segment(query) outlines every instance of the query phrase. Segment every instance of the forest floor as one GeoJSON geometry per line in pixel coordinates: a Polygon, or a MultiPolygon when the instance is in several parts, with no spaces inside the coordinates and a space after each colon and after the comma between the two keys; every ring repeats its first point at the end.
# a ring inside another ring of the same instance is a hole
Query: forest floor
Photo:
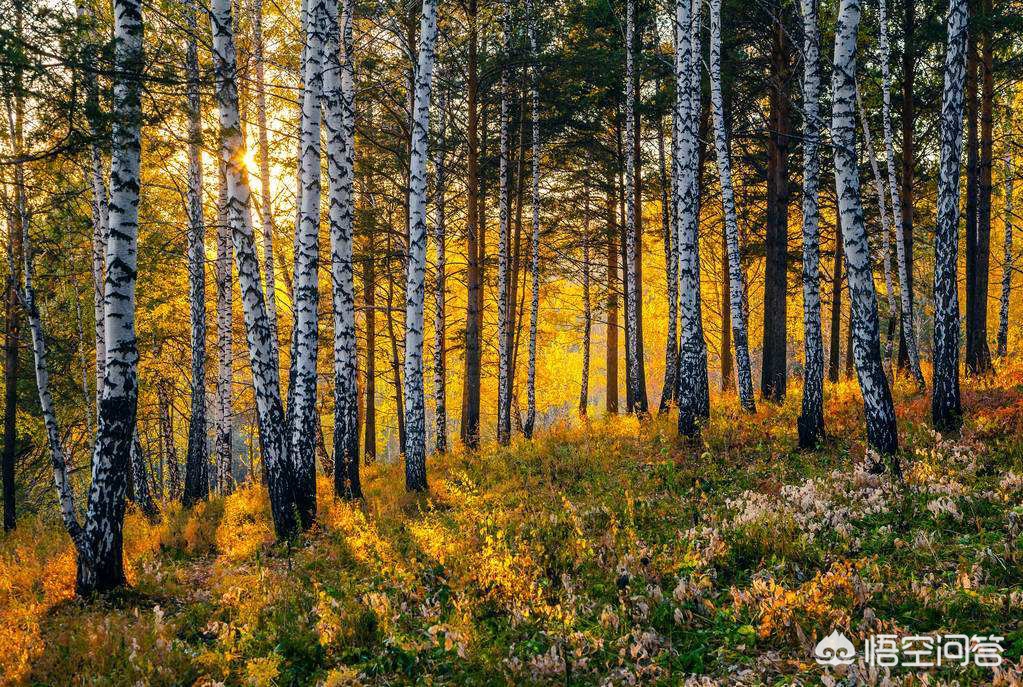
{"type": "Polygon", "coordinates": [[[510,448],[430,458],[430,496],[404,494],[400,465],[367,467],[365,508],[332,502],[328,480],[320,482],[320,525],[289,548],[273,544],[265,492],[252,486],[188,512],[167,504],[158,525],[131,512],[126,533],[126,562],[132,589],[113,598],[84,602],[72,600],[73,556],[67,537],[53,521],[27,520],[0,545],[0,683],[58,685],[337,685],[936,684],[1019,684],[1023,679],[1023,367],[1003,369],[991,380],[963,384],[968,420],[961,438],[940,438],[926,424],[930,402],[901,381],[896,391],[905,482],[865,471],[861,405],[854,382],[828,387],[827,427],[833,438],[818,452],[800,453],[795,446],[798,388],[782,407],[761,406],[756,417],[742,415],[734,401],[714,398],[714,417],[698,445],[680,445],[671,419],[621,419],[547,430],[532,443],[517,439],[510,448]],[[949,667],[927,673],[872,668],[862,662],[826,671],[813,661],[815,642],[838,628],[860,648],[869,633],[1003,635],[1005,664],[1000,669],[949,667]]]}

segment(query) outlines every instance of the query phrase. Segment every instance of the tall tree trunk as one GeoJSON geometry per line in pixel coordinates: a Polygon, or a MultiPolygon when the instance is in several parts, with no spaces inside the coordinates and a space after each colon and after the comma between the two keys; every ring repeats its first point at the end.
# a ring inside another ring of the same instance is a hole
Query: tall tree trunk
{"type": "MultiPolygon", "coordinates": [[[[216,393],[217,411],[215,417],[214,443],[215,461],[215,480],[217,491],[227,493],[229,477],[224,467],[231,463],[233,450],[233,326],[232,229],[229,213],[225,165],[222,159],[218,165],[219,173],[218,219],[217,232],[217,254],[214,266],[217,291],[216,318],[217,330],[218,370],[216,393]]],[[[196,479],[205,479],[206,468],[200,473],[196,473],[196,479]]],[[[189,477],[186,471],[186,493],[190,491],[189,477]]]]}
{"type": "Polygon", "coordinates": [[[1010,105],[1007,115],[1004,170],[1005,195],[1004,200],[1004,226],[1002,280],[999,313],[999,326],[997,340],[997,355],[1004,358],[1007,354],[1007,343],[1009,308],[1014,257],[1013,252],[1013,196],[1014,192],[1013,163],[1013,113],[1010,105]]]}
{"type": "Polygon", "coordinates": [[[882,243],[882,269],[889,309],[889,324],[887,332],[883,361],[886,365],[890,361],[894,344],[896,313],[895,298],[891,273],[890,236],[889,216],[883,179],[880,172],[874,150],[872,137],[867,116],[857,85],[856,90],[856,103],[860,116],[861,126],[864,138],[863,147],[867,153],[875,184],[875,190],[878,200],[879,214],[881,221],[882,243]]]}
{"type": "Polygon", "coordinates": [[[771,79],[769,91],[770,123],[767,188],[766,251],[761,395],[769,402],[781,402],[785,396],[787,379],[787,237],[789,192],[788,161],[790,116],[787,90],[789,79],[789,48],[784,25],[781,4],[780,0],[772,3],[773,21],[771,56],[771,79]]]}
{"type": "Polygon", "coordinates": [[[368,464],[374,463],[376,456],[376,343],[376,294],[374,229],[376,225],[372,225],[368,234],[369,241],[366,254],[363,281],[365,308],[366,343],[365,364],[365,381],[364,461],[368,464]]]}
{"type": "Polygon", "coordinates": [[[437,31],[436,0],[423,0],[418,61],[415,80],[409,202],[409,253],[406,288],[405,357],[405,404],[406,440],[405,463],[406,488],[411,491],[423,491],[427,488],[425,459],[426,443],[423,355],[425,270],[427,234],[426,207],[429,116],[435,43],[437,31]]]}
{"type": "Polygon", "coordinates": [[[934,276],[935,316],[932,392],[932,421],[936,429],[944,432],[957,430],[962,422],[959,380],[959,335],[960,317],[957,282],[960,162],[963,142],[962,122],[968,27],[966,0],[950,0],[947,22],[948,40],[945,58],[943,92],[940,124],[941,152],[938,186],[938,207],[935,240],[935,272],[934,276]]]}
{"type": "MultiPolygon", "coordinates": [[[[971,32],[967,41],[966,103],[967,148],[965,237],[966,305],[966,369],[971,374],[979,374],[982,370],[981,354],[977,347],[978,310],[978,240],[979,218],[978,214],[980,161],[978,80],[977,75],[979,65],[976,36],[971,32]]],[[[972,23],[976,23],[979,0],[969,0],[968,11],[972,23]]]]}
{"type": "Polygon", "coordinates": [[[536,411],[535,381],[536,375],[536,347],[539,299],[539,247],[540,225],[540,195],[539,191],[540,169],[540,132],[537,49],[535,31],[535,19],[532,15],[531,0],[526,0],[528,35],[532,67],[530,90],[532,133],[532,182],[531,197],[532,219],[531,262],[531,298],[528,365],[527,376],[527,416],[522,430],[527,438],[532,438],[535,423],[536,411]]]}
{"type": "Polygon", "coordinates": [[[679,387],[679,414],[678,427],[680,435],[690,437],[698,433],[698,420],[709,415],[708,389],[706,383],[706,346],[703,335],[700,295],[700,271],[698,225],[699,187],[699,157],[700,67],[699,30],[701,18],[701,6],[698,0],[680,0],[676,6],[677,35],[675,57],[677,92],[676,104],[679,114],[676,118],[676,171],[678,176],[677,231],[681,334],[678,375],[679,387]]]}
{"type": "MultiPolygon", "coordinates": [[[[748,341],[747,318],[745,303],[745,278],[742,272],[738,228],[731,174],[731,154],[725,129],[721,79],[721,0],[711,0],[710,11],[710,79],[714,126],[714,139],[720,180],[727,252],[730,318],[732,325],[737,366],[739,398],[743,409],[750,413],[755,412],[755,404],[748,341]]],[[[722,358],[730,356],[729,351],[722,345],[722,358]]]]}
{"type": "MultiPolygon", "coordinates": [[[[909,301],[909,308],[911,316],[914,308],[913,277],[913,218],[915,154],[914,137],[914,86],[916,62],[914,37],[915,25],[915,0],[903,0],[902,109],[901,115],[902,137],[901,163],[902,167],[901,190],[901,242],[906,273],[903,286],[909,301]]],[[[906,331],[911,329],[916,335],[915,320],[911,317],[907,319],[903,314],[903,322],[900,328],[900,349],[898,362],[901,369],[911,368],[906,331]]]]}
{"type": "Polygon", "coordinates": [[[729,276],[727,236],[727,227],[722,221],[721,246],[721,268],[722,272],[721,299],[721,345],[720,349],[721,391],[725,392],[734,390],[736,386],[735,380],[732,338],[731,301],[728,283],[729,276]]]}
{"type": "MultiPolygon", "coordinates": [[[[920,368],[919,355],[913,324],[913,311],[906,242],[898,230],[902,224],[904,234],[906,214],[903,209],[895,169],[895,159],[891,121],[891,93],[890,58],[886,0],[879,0],[879,13],[882,80],[882,118],[889,188],[891,198],[893,222],[896,229],[895,243],[900,296],[900,358],[902,348],[906,350],[907,365],[914,377],[920,391],[925,390],[925,382],[920,368]]],[[[911,43],[907,37],[906,51],[911,50],[911,43]]],[[[908,136],[912,137],[911,123],[908,136]]],[[[909,221],[911,226],[912,214],[910,210],[909,221]]],[[[911,111],[912,106],[908,103],[907,108],[911,111]]],[[[904,0],[910,5],[913,0],[904,0]]]]}
{"type": "Polygon", "coordinates": [[[137,369],[138,353],[135,334],[135,298],[141,135],[141,85],[143,66],[141,4],[135,0],[114,0],[115,70],[112,117],[113,124],[110,184],[109,233],[106,249],[104,301],[104,336],[106,355],[88,500],[83,549],[78,556],[76,588],[80,595],[111,589],[125,584],[122,555],[124,506],[136,417],[138,388],[137,369]]]}
{"type": "Polygon", "coordinates": [[[393,269],[393,260],[394,250],[392,233],[388,233],[387,253],[388,257],[387,268],[388,273],[386,305],[385,309],[387,330],[390,346],[390,360],[395,399],[397,425],[399,437],[399,450],[401,455],[405,455],[406,439],[406,428],[403,395],[403,387],[397,335],[395,329],[394,314],[395,310],[394,303],[395,277],[393,269]]]}
{"type": "Polygon", "coordinates": [[[639,341],[639,311],[640,307],[637,268],[637,255],[643,246],[637,244],[637,214],[642,210],[637,204],[636,156],[633,149],[636,136],[636,82],[634,62],[634,36],[635,32],[634,9],[635,0],[626,0],[625,55],[626,59],[625,84],[625,140],[630,150],[625,151],[625,187],[624,191],[626,216],[624,231],[625,237],[625,300],[626,338],[628,373],[627,377],[629,406],[627,411],[642,414],[647,413],[645,387],[640,365],[643,353],[639,341]]]}
{"type": "Polygon", "coordinates": [[[993,109],[994,93],[993,70],[993,41],[990,24],[993,19],[991,0],[981,0],[982,27],[981,34],[981,52],[979,66],[981,85],[980,118],[980,155],[978,171],[977,233],[976,238],[975,308],[976,312],[973,332],[976,357],[976,373],[988,373],[992,371],[991,355],[988,340],[988,307],[993,173],[993,109]]]}
{"type": "Polygon", "coordinates": [[[165,379],[160,381],[157,389],[160,418],[160,432],[165,449],[168,480],[168,497],[172,499],[177,498],[181,489],[178,458],[174,437],[173,422],[173,407],[172,403],[173,383],[165,379]]]}
{"type": "Polygon", "coordinates": [[[433,372],[433,382],[435,417],[435,452],[444,454],[447,450],[446,361],[446,256],[445,252],[446,218],[446,151],[447,94],[445,90],[439,95],[438,110],[439,121],[438,134],[438,149],[434,158],[435,174],[435,201],[436,223],[433,233],[435,248],[434,318],[433,372]]]}
{"type": "MultiPolygon", "coordinates": [[[[8,234],[7,249],[9,270],[5,301],[4,374],[5,395],[4,410],[4,440],[1,476],[2,477],[4,506],[3,521],[5,532],[14,529],[16,522],[15,462],[17,450],[18,363],[20,330],[17,294],[19,277],[18,256],[21,252],[21,216],[25,203],[24,174],[23,163],[19,162],[15,168],[15,211],[8,214],[8,234]]],[[[91,403],[87,395],[86,402],[91,403]]],[[[21,139],[20,134],[15,137],[21,139]]]]}
{"type": "Polygon", "coordinates": [[[262,19],[263,7],[262,0],[254,0],[252,10],[252,58],[255,65],[259,164],[260,172],[260,206],[263,259],[263,274],[265,282],[266,308],[274,346],[279,347],[278,332],[273,237],[273,212],[269,166],[269,154],[266,97],[264,45],[262,30],[262,19]]]}
{"type": "Polygon", "coordinates": [[[583,313],[584,317],[582,349],[582,363],[579,408],[580,416],[586,417],[588,409],[588,398],[592,318],[590,293],[591,285],[590,252],[590,195],[588,184],[584,191],[584,207],[582,235],[583,251],[583,286],[583,313]]]}
{"type": "Polygon", "coordinates": [[[606,324],[606,389],[605,408],[608,415],[618,414],[618,252],[618,228],[616,208],[614,173],[609,167],[607,174],[607,195],[606,218],[607,225],[606,324]]]}
{"type": "Polygon", "coordinates": [[[478,9],[476,0],[467,0],[468,29],[467,52],[467,122],[466,126],[467,148],[467,187],[466,210],[467,295],[465,341],[465,366],[463,390],[463,409],[460,432],[463,444],[470,449],[478,449],[480,441],[480,430],[481,332],[482,268],[480,258],[482,251],[480,211],[479,139],[478,9]]]}
{"type": "MultiPolygon", "coordinates": [[[[660,182],[662,238],[664,245],[667,301],[668,307],[668,329],[666,339],[665,366],[665,378],[658,413],[666,412],[675,399],[678,347],[678,294],[676,270],[675,246],[675,212],[673,202],[669,202],[669,198],[673,200],[675,196],[674,184],[676,175],[672,172],[669,176],[666,164],[663,118],[657,117],[658,150],[658,166],[660,182]]],[[[675,159],[674,144],[672,144],[672,166],[675,159]]]]}
{"type": "Polygon", "coordinates": [[[819,111],[820,77],[820,39],[818,23],[818,9],[816,0],[801,0],[800,5],[804,31],[803,57],[804,61],[803,88],[804,98],[802,232],[803,261],[802,273],[804,341],[804,380],[801,412],[797,424],[800,448],[814,448],[824,439],[823,395],[823,377],[824,369],[820,295],[820,278],[819,255],[820,251],[819,200],[820,166],[819,151],[822,123],[819,111]]]}
{"type": "Polygon", "coordinates": [[[833,140],[836,188],[842,218],[844,251],[848,267],[855,362],[865,410],[868,444],[879,454],[891,456],[893,473],[898,474],[899,468],[895,453],[898,447],[897,427],[891,394],[881,361],[879,321],[869,248],[860,193],[860,183],[855,148],[855,85],[857,42],[856,38],[860,20],[860,0],[842,0],[839,11],[834,52],[832,135],[833,140]]]}
{"type": "MultiPolygon", "coordinates": [[[[181,494],[184,505],[189,506],[209,496],[208,455],[206,425],[206,369],[205,222],[203,212],[203,181],[201,156],[202,138],[200,87],[197,43],[198,37],[197,12],[195,3],[191,1],[187,5],[186,25],[188,32],[186,52],[187,107],[189,119],[188,215],[187,252],[188,256],[191,350],[190,416],[185,471],[185,487],[181,494]]],[[[176,456],[171,471],[171,492],[178,494],[176,456]]],[[[221,232],[218,226],[218,239],[221,232]]]]}
{"type": "Polygon", "coordinates": [[[225,168],[227,205],[239,284],[243,295],[242,300],[253,383],[263,465],[277,537],[288,538],[297,531],[294,511],[293,468],[288,451],[285,417],[280,395],[279,369],[266,310],[263,284],[257,257],[249,204],[250,196],[238,107],[236,56],[230,0],[214,0],[210,14],[211,20],[222,160],[225,168]]]}
{"type": "Polygon", "coordinates": [[[838,216],[836,223],[836,234],[833,252],[831,311],[828,376],[832,383],[838,382],[840,374],[841,354],[840,342],[841,338],[842,306],[842,237],[841,218],[838,216]]]}
{"type": "MultiPolygon", "coordinates": [[[[503,343],[508,340],[511,327],[509,320],[509,297],[510,214],[509,173],[509,134],[508,130],[509,106],[509,93],[508,64],[502,64],[500,83],[500,112],[499,127],[500,131],[499,170],[499,219],[498,278],[497,288],[498,298],[498,399],[497,436],[498,444],[502,446],[508,445],[511,435],[510,416],[511,402],[510,349],[503,343]]],[[[503,0],[502,34],[504,52],[509,55],[511,48],[511,5],[509,0],[503,0]]]]}
{"type": "Polygon", "coordinates": [[[325,127],[327,131],[327,146],[329,189],[329,212],[334,340],[334,406],[333,473],[335,493],[342,498],[353,499],[362,497],[359,467],[359,436],[357,371],[358,365],[355,316],[355,297],[353,255],[355,121],[354,59],[352,33],[353,0],[343,0],[340,6],[341,20],[338,25],[338,6],[327,2],[327,22],[325,49],[324,94],[325,127]]]}

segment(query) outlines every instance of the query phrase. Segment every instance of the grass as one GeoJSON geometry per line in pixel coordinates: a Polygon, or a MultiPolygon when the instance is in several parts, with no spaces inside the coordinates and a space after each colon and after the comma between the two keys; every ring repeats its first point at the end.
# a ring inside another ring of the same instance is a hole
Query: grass
{"type": "Polygon", "coordinates": [[[818,452],[801,453],[794,448],[798,392],[784,404],[746,417],[730,399],[714,399],[714,417],[698,443],[679,443],[671,418],[602,420],[552,428],[533,441],[471,455],[456,452],[429,460],[431,491],[425,498],[404,493],[400,465],[367,467],[365,505],[334,503],[326,478],[319,484],[320,524],[290,547],[274,544],[264,490],[252,485],[187,512],[167,504],[161,523],[152,526],[136,512],[128,516],[125,554],[132,591],[103,600],[73,600],[73,555],[66,537],[55,522],[28,519],[0,543],[0,635],[8,638],[0,658],[0,683],[34,685],[513,685],[836,684],[1019,684],[1023,643],[1023,507],[1023,368],[970,387],[965,399],[970,418],[961,438],[940,438],[926,427],[927,401],[900,384],[896,391],[906,480],[898,485],[865,472],[862,415],[855,387],[845,383],[829,389],[827,425],[832,437],[818,452]],[[811,658],[816,641],[837,627],[860,644],[870,632],[1003,634],[1006,663],[999,671],[957,668],[926,674],[876,672],[858,664],[841,674],[823,672],[811,658]]]}

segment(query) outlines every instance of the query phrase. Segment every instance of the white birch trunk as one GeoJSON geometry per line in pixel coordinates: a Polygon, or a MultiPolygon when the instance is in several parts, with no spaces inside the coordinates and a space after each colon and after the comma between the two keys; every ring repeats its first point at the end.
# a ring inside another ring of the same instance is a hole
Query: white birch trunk
{"type": "Polygon", "coordinates": [[[945,56],[940,131],[941,146],[937,203],[937,220],[935,236],[934,306],[935,318],[932,391],[932,421],[936,429],[943,432],[958,430],[962,423],[959,377],[959,354],[960,316],[957,281],[960,172],[963,141],[964,90],[966,74],[966,56],[968,29],[966,0],[950,0],[947,18],[947,47],[945,56]]]}
{"type": "Polygon", "coordinates": [[[352,0],[342,0],[340,28],[338,24],[337,9],[332,2],[327,4],[328,14],[323,85],[324,91],[324,123],[327,133],[327,149],[329,188],[328,196],[331,245],[331,266],[334,334],[334,402],[335,406],[334,453],[334,477],[336,494],[349,500],[362,497],[359,469],[359,433],[353,252],[354,126],[354,84],[352,30],[352,0]]]}
{"type": "Polygon", "coordinates": [[[444,454],[447,450],[446,383],[446,338],[445,315],[446,289],[446,258],[445,245],[446,223],[446,171],[445,160],[447,105],[446,92],[442,92],[439,98],[438,109],[439,122],[438,133],[438,149],[435,155],[435,195],[436,225],[433,232],[435,250],[434,321],[433,370],[433,381],[435,416],[435,452],[444,454]]]}
{"type": "Polygon", "coordinates": [[[592,320],[590,291],[591,283],[590,258],[590,203],[589,188],[585,191],[582,235],[583,261],[583,285],[582,283],[584,326],[583,333],[581,383],[579,407],[579,412],[582,417],[587,416],[592,320]]]}
{"type": "Polygon", "coordinates": [[[239,117],[235,51],[230,0],[214,0],[210,13],[217,75],[217,98],[220,124],[221,156],[225,164],[227,199],[239,284],[241,288],[263,463],[276,533],[283,538],[292,536],[296,529],[292,483],[292,469],[287,449],[284,415],[280,397],[279,371],[266,312],[265,301],[249,207],[250,191],[244,161],[244,147],[239,117]]]}
{"type": "Polygon", "coordinates": [[[867,153],[875,184],[875,190],[878,200],[879,214],[881,222],[882,240],[882,269],[889,309],[890,325],[888,329],[883,360],[884,365],[890,365],[894,344],[893,339],[896,333],[894,325],[896,309],[891,270],[891,228],[886,200],[884,180],[880,173],[873,145],[873,141],[865,108],[857,84],[856,89],[856,104],[859,112],[862,131],[864,136],[863,147],[867,153]]]}
{"type": "Polygon", "coordinates": [[[711,36],[709,68],[714,127],[714,137],[720,181],[728,258],[728,272],[730,311],[733,334],[740,403],[746,412],[755,413],[755,408],[751,365],[748,342],[747,315],[745,305],[745,281],[741,266],[739,236],[731,174],[731,166],[729,145],[725,130],[721,80],[721,0],[710,0],[710,32],[711,36]]]}
{"type": "MultiPolygon", "coordinates": [[[[499,234],[498,257],[498,339],[499,345],[497,438],[500,446],[509,444],[511,431],[510,420],[511,409],[510,348],[506,343],[510,336],[511,326],[509,322],[509,249],[510,237],[508,173],[509,142],[508,125],[508,85],[507,66],[503,65],[501,69],[500,92],[500,115],[499,124],[500,134],[499,187],[499,234]]],[[[505,54],[510,53],[511,37],[511,0],[501,0],[504,8],[504,15],[502,21],[505,54]]]]}
{"type": "Polygon", "coordinates": [[[415,78],[410,172],[409,209],[409,254],[406,287],[406,325],[405,334],[404,387],[406,442],[405,462],[406,488],[411,491],[423,491],[427,488],[425,459],[426,447],[423,357],[425,269],[427,236],[426,211],[429,118],[435,44],[437,32],[436,0],[423,0],[420,28],[418,63],[415,78]]]}
{"type": "Polygon", "coordinates": [[[804,347],[804,380],[801,413],[797,422],[800,448],[815,448],[824,438],[823,397],[824,362],[821,318],[819,261],[820,257],[819,204],[820,166],[819,150],[823,125],[819,112],[820,78],[820,37],[818,23],[817,0],[800,0],[801,12],[804,30],[804,51],[803,97],[804,103],[802,230],[802,247],[803,267],[802,272],[804,347]]]}
{"type": "Polygon", "coordinates": [[[289,451],[295,468],[294,483],[296,504],[303,528],[311,526],[316,516],[315,451],[317,381],[319,285],[318,281],[321,190],[321,98],[324,86],[325,41],[328,24],[328,5],[334,5],[323,0],[308,0],[305,33],[304,87],[301,120],[300,184],[302,189],[302,201],[294,242],[293,304],[294,318],[288,408],[290,439],[289,451]]]}
{"type": "MultiPolygon", "coordinates": [[[[536,359],[537,329],[539,302],[539,248],[540,226],[540,133],[537,49],[535,31],[535,18],[533,17],[531,0],[526,0],[528,36],[532,69],[530,90],[532,134],[531,167],[532,176],[531,197],[532,220],[531,243],[531,299],[527,378],[527,411],[523,429],[524,435],[528,438],[532,437],[535,425],[536,413],[536,359]]],[[[631,332],[634,337],[636,329],[634,325],[631,332]]],[[[632,155],[626,155],[627,159],[632,160],[632,155]]],[[[628,0],[630,7],[632,0],[628,0]]]]}
{"type": "Polygon", "coordinates": [[[260,175],[260,205],[263,260],[263,274],[265,282],[266,308],[274,347],[279,348],[276,295],[276,283],[274,257],[273,224],[273,213],[269,164],[269,151],[267,118],[264,43],[262,29],[262,19],[263,7],[262,0],[254,0],[252,11],[253,32],[252,41],[253,59],[255,66],[258,144],[260,175]]]}
{"type": "Polygon", "coordinates": [[[225,164],[221,159],[218,164],[219,176],[217,241],[216,261],[214,265],[217,296],[216,312],[218,367],[216,390],[216,406],[214,438],[215,464],[215,480],[217,492],[224,493],[228,490],[228,466],[232,461],[233,407],[232,395],[233,385],[233,319],[232,232],[228,206],[225,164]]]}
{"type": "MultiPolygon", "coordinates": [[[[625,277],[626,361],[629,368],[625,379],[630,386],[627,396],[634,404],[644,396],[639,389],[640,373],[640,360],[638,318],[636,259],[637,247],[636,243],[635,168],[635,158],[631,151],[635,135],[635,102],[636,98],[633,50],[634,20],[634,0],[626,0],[625,51],[626,64],[625,75],[625,152],[624,191],[626,215],[625,238],[625,258],[624,273],[625,277]]],[[[645,412],[645,408],[629,407],[629,412],[645,412]]]]}
{"type": "Polygon", "coordinates": [[[853,352],[865,410],[868,444],[879,454],[892,456],[893,471],[898,472],[898,463],[894,456],[898,446],[897,430],[891,393],[881,360],[879,320],[869,247],[864,220],[855,144],[855,125],[857,32],[860,20],[860,0],[842,0],[839,11],[834,52],[832,132],[836,187],[842,224],[843,241],[852,311],[853,352]]]}

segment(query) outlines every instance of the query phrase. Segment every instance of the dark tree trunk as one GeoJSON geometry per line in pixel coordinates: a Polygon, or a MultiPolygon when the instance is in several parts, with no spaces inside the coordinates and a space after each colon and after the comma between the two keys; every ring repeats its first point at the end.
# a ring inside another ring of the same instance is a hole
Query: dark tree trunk
{"type": "MultiPolygon", "coordinates": [[[[17,446],[17,427],[16,420],[18,400],[17,385],[18,377],[19,323],[20,311],[17,300],[17,293],[19,256],[21,252],[20,241],[21,232],[16,215],[13,211],[9,216],[8,229],[8,263],[11,267],[5,297],[5,326],[4,359],[5,398],[4,413],[4,441],[2,463],[2,474],[4,509],[3,517],[4,531],[11,531],[16,525],[15,462],[17,446]]],[[[14,192],[20,195],[25,192],[20,183],[14,192]]]]}
{"type": "Polygon", "coordinates": [[[722,275],[721,292],[721,340],[720,355],[721,369],[721,391],[729,391],[735,389],[735,380],[733,370],[733,361],[731,337],[732,326],[731,321],[731,305],[729,283],[729,268],[727,242],[727,229],[722,225],[721,264],[722,275]]]}
{"type": "Polygon", "coordinates": [[[775,8],[775,21],[771,53],[772,76],[769,95],[770,117],[769,150],[767,188],[766,251],[762,369],[761,392],[766,401],[781,402],[785,396],[787,373],[786,367],[787,281],[788,202],[789,198],[788,163],[790,108],[788,93],[790,52],[779,3],[775,8]]]}
{"type": "Polygon", "coordinates": [[[468,264],[467,269],[467,303],[465,337],[465,369],[463,383],[463,403],[460,433],[463,444],[471,449],[478,449],[480,440],[481,327],[482,319],[482,269],[481,262],[482,248],[479,201],[480,180],[479,173],[478,34],[477,0],[467,0],[468,24],[467,107],[467,182],[466,223],[468,264]]]}
{"type": "Polygon", "coordinates": [[[365,324],[366,329],[365,388],[364,454],[366,464],[374,463],[376,456],[376,395],[375,391],[376,375],[376,312],[375,251],[373,243],[373,232],[370,228],[368,251],[365,259],[364,276],[365,324]]]}
{"type": "Polygon", "coordinates": [[[401,365],[394,319],[394,304],[395,276],[393,270],[393,246],[389,239],[388,262],[388,280],[386,310],[386,321],[390,343],[391,355],[392,381],[395,392],[396,415],[399,435],[399,449],[401,456],[406,453],[406,434],[404,416],[403,394],[401,372],[401,365]]]}
{"type": "Polygon", "coordinates": [[[832,284],[828,376],[830,382],[839,382],[841,354],[840,348],[842,315],[842,235],[841,224],[839,220],[836,224],[836,234],[833,255],[832,284]]]}
{"type": "Polygon", "coordinates": [[[974,295],[974,310],[973,327],[970,333],[973,341],[972,347],[974,355],[971,371],[978,374],[992,372],[992,366],[987,327],[992,199],[993,123],[993,51],[989,23],[991,19],[991,0],[981,0],[984,28],[981,32],[981,53],[978,67],[981,84],[980,109],[980,136],[977,186],[978,190],[973,287],[974,295]]]}

